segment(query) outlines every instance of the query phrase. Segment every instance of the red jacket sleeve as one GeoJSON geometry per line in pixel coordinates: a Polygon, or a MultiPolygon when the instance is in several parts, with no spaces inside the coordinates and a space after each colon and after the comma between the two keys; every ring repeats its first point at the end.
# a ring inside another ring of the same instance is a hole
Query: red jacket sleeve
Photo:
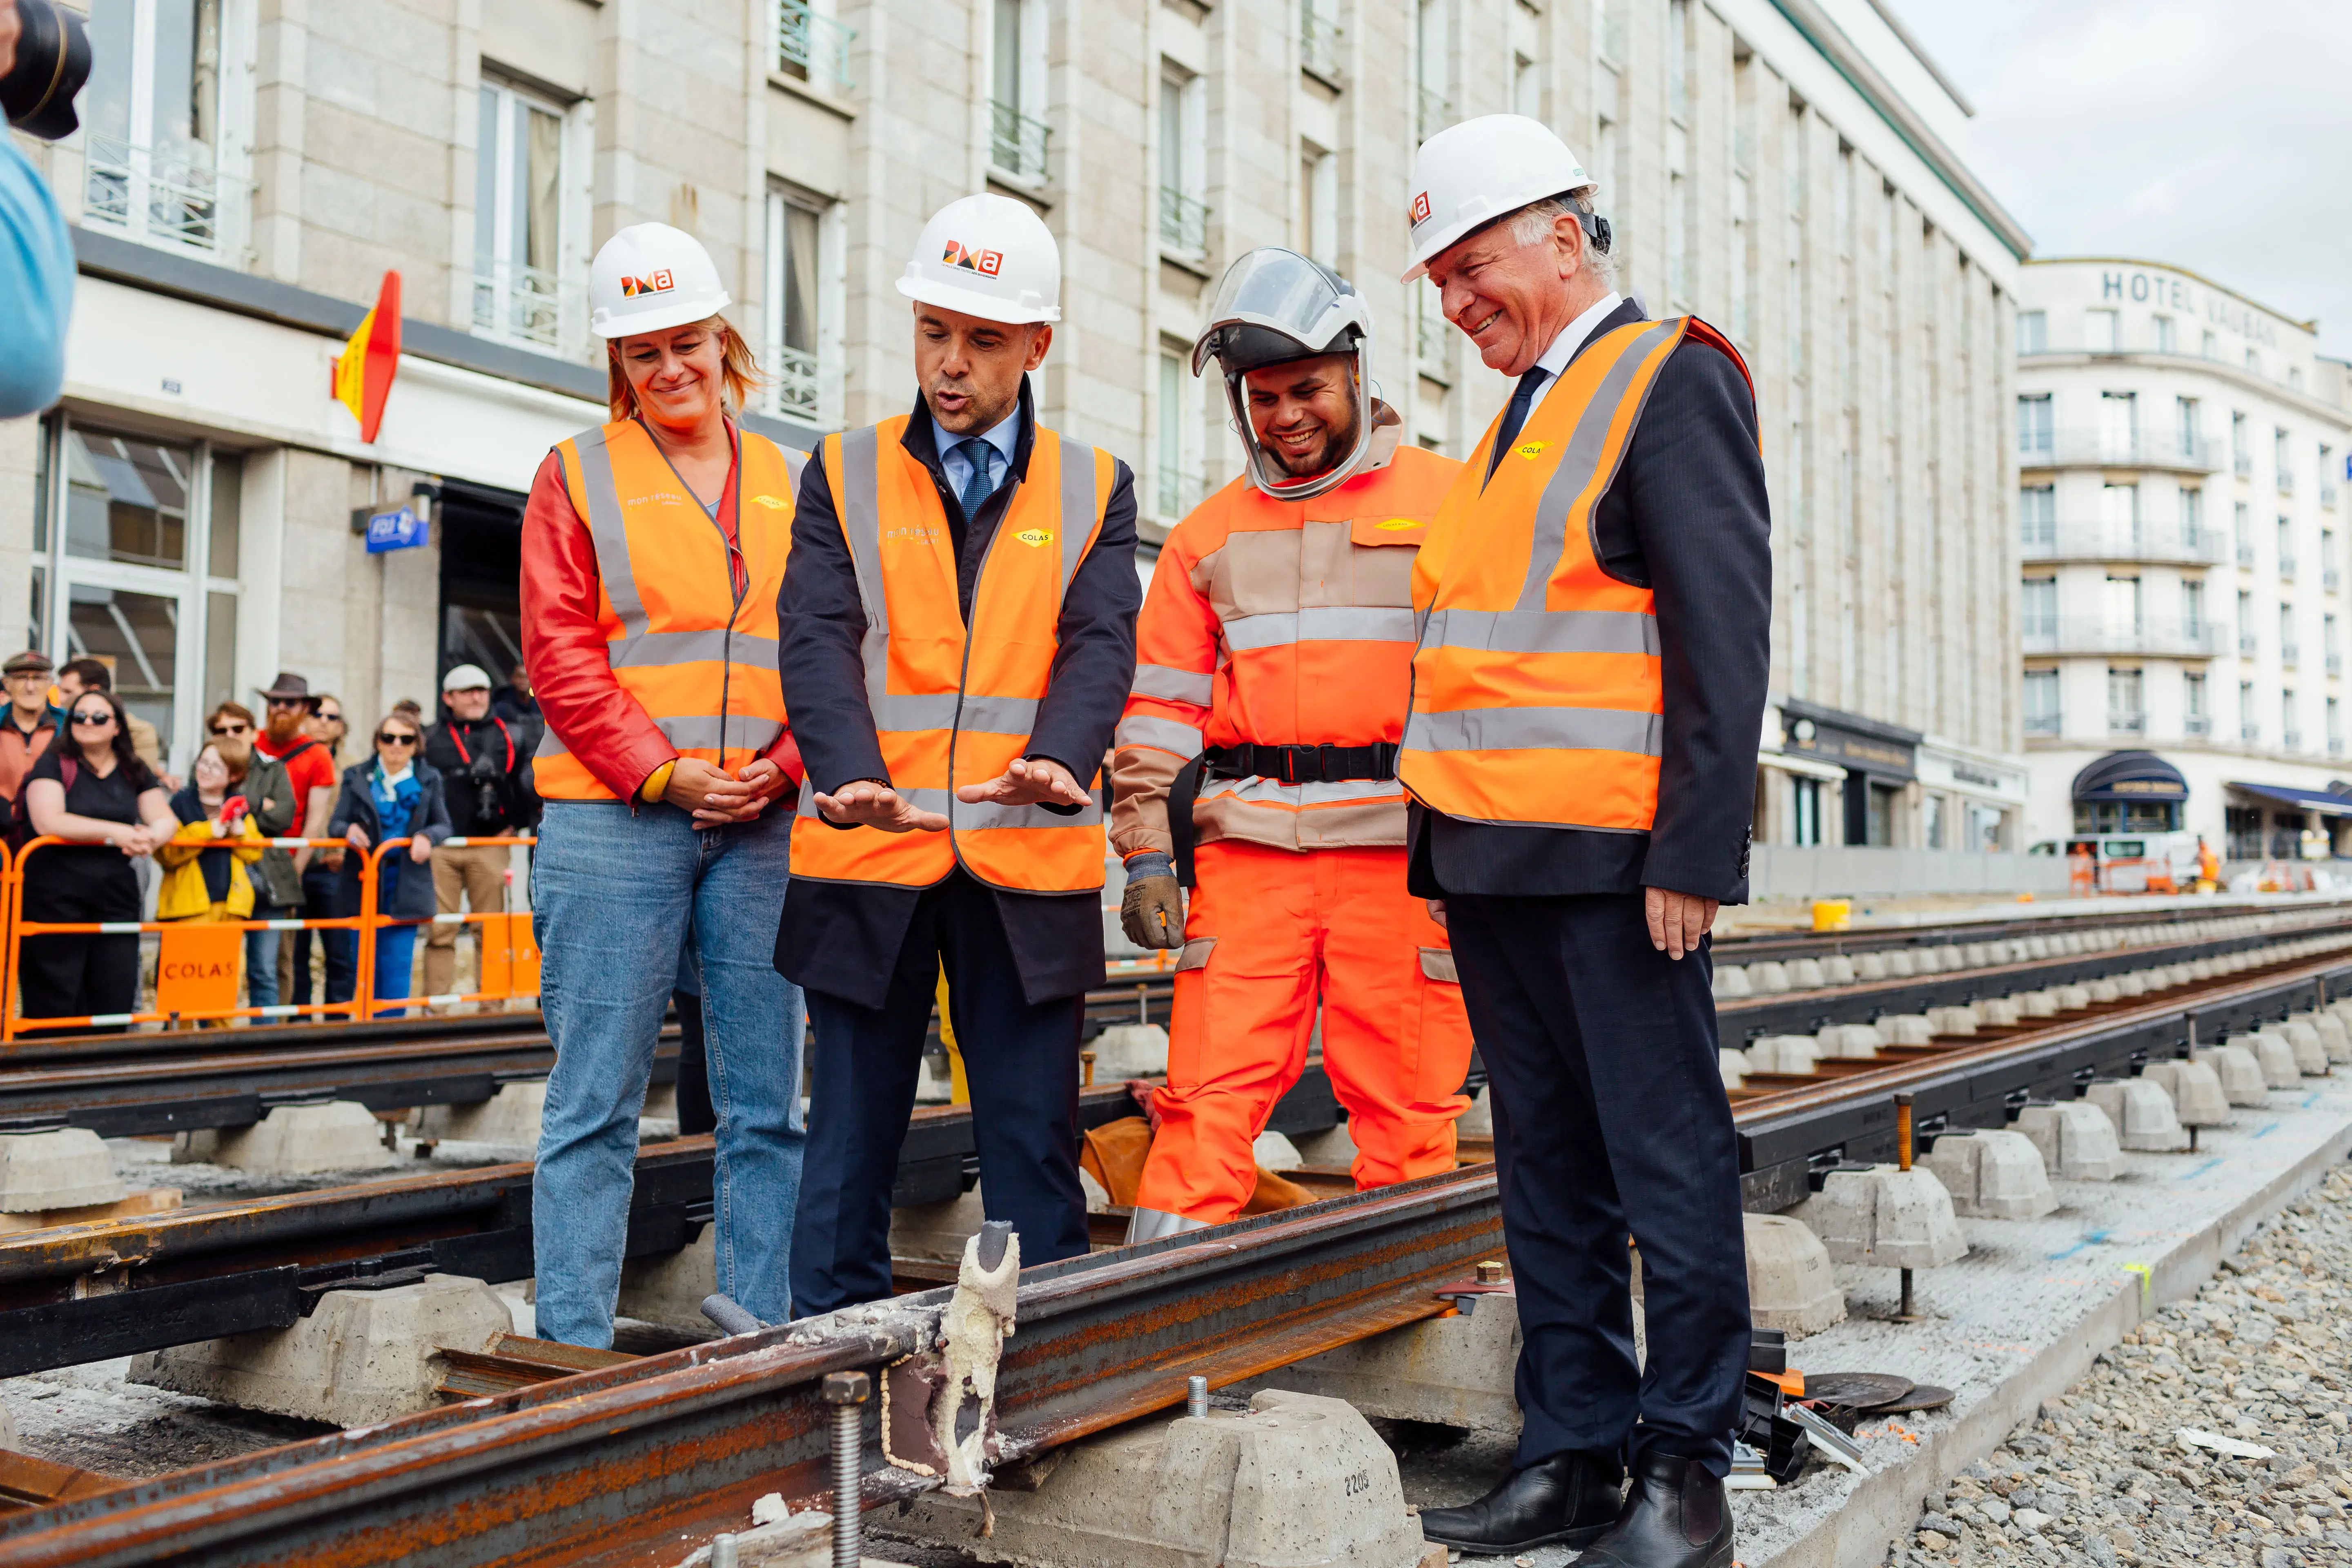
{"type": "Polygon", "coordinates": [[[545,723],[565,748],[621,800],[632,801],[654,771],[678,753],[642,706],[618,685],[610,667],[607,642],[599,620],[600,580],[592,538],[564,488],[560,458],[551,452],[537,473],[525,510],[521,535],[520,600],[524,658],[545,723]]]}

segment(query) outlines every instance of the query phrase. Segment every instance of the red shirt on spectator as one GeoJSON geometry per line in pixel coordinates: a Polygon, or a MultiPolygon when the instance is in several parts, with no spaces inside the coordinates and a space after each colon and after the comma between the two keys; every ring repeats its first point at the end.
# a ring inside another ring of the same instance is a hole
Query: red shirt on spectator
{"type": "Polygon", "coordinates": [[[295,795],[295,815],[289,830],[289,837],[305,837],[306,816],[311,788],[339,789],[340,774],[326,747],[307,736],[298,734],[283,754],[273,749],[266,733],[255,736],[255,747],[265,755],[285,763],[295,795]]]}

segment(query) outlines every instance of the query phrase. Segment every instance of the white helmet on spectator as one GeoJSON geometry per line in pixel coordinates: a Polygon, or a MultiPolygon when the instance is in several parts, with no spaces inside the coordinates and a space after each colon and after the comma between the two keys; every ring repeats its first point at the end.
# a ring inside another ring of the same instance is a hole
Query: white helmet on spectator
{"type": "Polygon", "coordinates": [[[667,224],[643,223],[618,230],[597,252],[591,268],[592,331],[600,337],[613,339],[692,324],[716,316],[732,302],[706,248],[693,237],[667,224]]]}
{"type": "Polygon", "coordinates": [[[926,223],[897,289],[908,299],[969,315],[1014,325],[1057,321],[1061,270],[1058,246],[1035,210],[1013,198],[985,192],[950,202],[926,223]]]}

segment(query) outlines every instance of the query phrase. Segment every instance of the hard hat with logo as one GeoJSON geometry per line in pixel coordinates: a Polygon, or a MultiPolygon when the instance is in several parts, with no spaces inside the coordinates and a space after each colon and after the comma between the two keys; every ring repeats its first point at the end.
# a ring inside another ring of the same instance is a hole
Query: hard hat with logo
{"type": "Polygon", "coordinates": [[[1373,321],[1363,299],[1346,279],[1328,268],[1286,248],[1268,247],[1248,252],[1232,264],[1220,282],[1207,325],[1193,345],[1192,370],[1199,376],[1212,356],[1221,364],[1234,428],[1243,440],[1250,479],[1262,492],[1277,500],[1302,500],[1324,493],[1351,476],[1372,439],[1373,410],[1368,367],[1373,321]],[[1348,455],[1322,473],[1303,479],[1291,477],[1263,452],[1249,417],[1245,377],[1250,371],[1297,360],[1343,353],[1353,356],[1352,392],[1357,416],[1356,442],[1348,455]]]}
{"type": "Polygon", "coordinates": [[[591,270],[592,331],[607,340],[687,325],[716,316],[732,302],[706,248],[689,234],[663,223],[643,223],[617,230],[596,253],[591,270]]]}
{"type": "Polygon", "coordinates": [[[964,314],[1012,324],[1057,321],[1061,268],[1057,244],[1035,211],[1021,201],[990,192],[960,198],[940,210],[927,222],[897,289],[908,298],[964,314]]]}
{"type": "MultiPolygon", "coordinates": [[[[1520,115],[1495,114],[1469,120],[1438,132],[1421,145],[1416,158],[1409,215],[1412,257],[1402,280],[1409,283],[1422,277],[1433,258],[1471,233],[1532,203],[1589,190],[1596,184],[1564,142],[1540,121],[1520,115]]],[[[1580,215],[1583,227],[1600,251],[1608,250],[1608,224],[1590,215],[1580,215]]]]}

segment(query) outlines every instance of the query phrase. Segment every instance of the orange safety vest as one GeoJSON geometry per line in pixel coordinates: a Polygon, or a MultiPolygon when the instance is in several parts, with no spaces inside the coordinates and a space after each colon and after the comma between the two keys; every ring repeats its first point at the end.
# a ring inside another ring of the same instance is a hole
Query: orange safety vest
{"type": "MultiPolygon", "coordinates": [[[[589,529],[599,570],[598,615],[615,680],[653,719],[679,753],[724,768],[739,767],[774,745],[787,723],[778,668],[777,597],[789,551],[797,481],[807,457],[748,431],[739,431],[738,539],[748,586],[736,597],[725,530],[699,505],[641,423],[627,420],[583,432],[555,447],[572,505],[589,529]]],[[[608,802],[616,798],[549,728],[533,756],[534,786],[543,799],[608,802]]]]}
{"type": "MultiPolygon", "coordinates": [[[[1208,747],[1318,744],[1357,748],[1400,740],[1416,635],[1411,595],[1412,563],[1463,465],[1416,447],[1400,446],[1390,461],[1307,501],[1275,500],[1242,476],[1207,499],[1171,532],[1138,623],[1138,672],[1117,736],[1122,795],[1114,819],[1114,842],[1125,853],[1156,845],[1168,771],[1208,747]],[[1147,763],[1155,810],[1147,818],[1127,773],[1130,762],[1147,763]],[[1160,764],[1131,755],[1134,748],[1163,753],[1160,764]]],[[[1404,793],[1393,778],[1286,784],[1268,778],[1202,779],[1194,813],[1201,844],[1234,837],[1291,849],[1404,842],[1404,793]]]]}
{"type": "Polygon", "coordinates": [[[1655,818],[1664,710],[1659,635],[1653,592],[1607,575],[1593,552],[1591,521],[1626,452],[1656,375],[1687,332],[1739,360],[1726,339],[1694,317],[1627,324],[1599,336],[1577,356],[1528,416],[1515,444],[1482,485],[1501,417],[1489,429],[1447,498],[1415,567],[1414,603],[1421,627],[1399,774],[1415,799],[1449,816],[1494,824],[1647,832],[1655,818]]]}
{"type": "MultiPolygon", "coordinates": [[[[1076,892],[1102,887],[1106,843],[1100,799],[1066,816],[1037,805],[968,805],[954,799],[955,787],[994,780],[1026,751],[1057,647],[1060,610],[1067,586],[1098,535],[1113,486],[1114,458],[1037,426],[1025,477],[1017,477],[975,584],[969,628],[959,605],[957,563],[949,522],[931,475],[901,444],[908,416],[825,439],[824,465],[867,619],[862,647],[866,689],[888,779],[900,795],[951,819],[948,833],[835,827],[818,818],[812,788],[801,793],[791,847],[795,879],[921,888],[943,880],[959,863],[982,882],[1020,891],[1076,892]]],[[[1072,759],[1091,778],[1093,759],[1072,759]]]]}

